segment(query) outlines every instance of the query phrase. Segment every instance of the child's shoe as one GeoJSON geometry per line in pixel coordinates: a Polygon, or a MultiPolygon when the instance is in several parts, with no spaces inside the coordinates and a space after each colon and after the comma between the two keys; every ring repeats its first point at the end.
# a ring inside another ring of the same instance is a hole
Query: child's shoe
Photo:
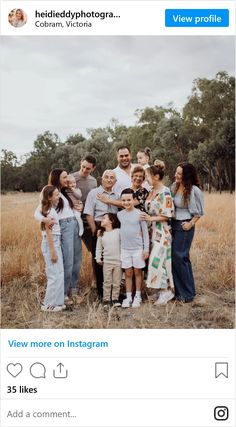
{"type": "Polygon", "coordinates": [[[140,296],[137,296],[135,295],[132,305],[132,308],[139,308],[141,306],[142,300],[140,296]]]}
{"type": "Polygon", "coordinates": [[[116,307],[121,307],[121,303],[117,300],[113,300],[112,302],[112,306],[118,308],[116,307]]]}
{"type": "Polygon", "coordinates": [[[130,298],[125,298],[122,303],[122,308],[127,308],[131,307],[132,301],[130,298]]]}
{"type": "Polygon", "coordinates": [[[157,300],[154,304],[155,305],[166,305],[168,301],[169,301],[174,298],[174,293],[170,290],[164,290],[166,291],[161,291],[160,294],[159,298],[157,300]]]}
{"type": "Polygon", "coordinates": [[[61,311],[65,309],[65,306],[63,305],[60,306],[46,305],[47,306],[43,305],[41,307],[41,311],[48,312],[57,312],[61,311]]]}

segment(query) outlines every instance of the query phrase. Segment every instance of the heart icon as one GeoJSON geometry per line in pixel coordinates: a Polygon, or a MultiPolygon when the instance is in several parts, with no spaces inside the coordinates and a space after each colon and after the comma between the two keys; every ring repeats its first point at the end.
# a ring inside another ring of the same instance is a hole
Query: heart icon
{"type": "Polygon", "coordinates": [[[16,377],[22,372],[23,368],[21,364],[20,363],[12,364],[14,363],[9,363],[7,366],[7,370],[11,376],[12,375],[15,378],[16,377]]]}

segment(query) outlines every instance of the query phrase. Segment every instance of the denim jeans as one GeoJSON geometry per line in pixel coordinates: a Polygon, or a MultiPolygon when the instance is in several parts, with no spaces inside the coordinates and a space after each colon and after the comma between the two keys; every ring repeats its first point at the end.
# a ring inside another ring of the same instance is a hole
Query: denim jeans
{"type": "Polygon", "coordinates": [[[60,236],[54,234],[53,237],[54,247],[58,258],[56,263],[51,262],[51,256],[47,238],[46,236],[43,236],[41,248],[44,257],[47,280],[47,285],[46,292],[44,300],[44,305],[50,305],[55,306],[64,304],[64,275],[63,262],[61,248],[60,236]]]}
{"type": "Polygon", "coordinates": [[[79,288],[79,281],[80,269],[82,257],[82,248],[81,239],[79,235],[78,223],[75,217],[71,217],[69,218],[59,220],[61,231],[61,245],[63,258],[64,270],[64,289],[65,295],[68,295],[72,288],[79,288]]]}
{"type": "Polygon", "coordinates": [[[190,301],[194,298],[195,294],[195,285],[193,276],[192,267],[189,254],[194,234],[195,228],[196,227],[192,227],[189,231],[183,231],[181,224],[184,221],[174,220],[172,222],[172,232],[173,236],[172,241],[172,271],[175,289],[175,295],[177,299],[185,301],[190,301]]]}

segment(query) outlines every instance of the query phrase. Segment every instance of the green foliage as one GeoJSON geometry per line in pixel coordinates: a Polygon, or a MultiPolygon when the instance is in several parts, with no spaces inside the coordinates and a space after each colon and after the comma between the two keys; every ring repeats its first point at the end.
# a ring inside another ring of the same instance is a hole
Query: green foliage
{"type": "Polygon", "coordinates": [[[196,164],[207,182],[210,190],[213,185],[218,190],[229,189],[232,193],[234,186],[234,172],[235,162],[234,158],[235,136],[235,122],[234,118],[235,112],[234,102],[235,96],[235,79],[231,77],[225,72],[219,72],[214,79],[210,80],[206,79],[195,79],[192,94],[184,108],[184,117],[186,121],[190,121],[195,129],[197,135],[199,135],[199,142],[195,148],[190,151],[189,156],[190,161],[196,164]]]}
{"type": "Polygon", "coordinates": [[[11,151],[5,150],[7,149],[2,149],[1,152],[1,185],[2,191],[5,191],[15,189],[15,184],[17,176],[17,156],[11,151]]]}
{"type": "Polygon", "coordinates": [[[79,170],[81,159],[87,154],[91,154],[97,159],[97,166],[94,174],[99,181],[104,170],[116,167],[116,148],[121,145],[129,145],[135,163],[137,151],[148,146],[151,150],[152,162],[158,158],[165,161],[170,183],[173,178],[176,165],[181,161],[190,161],[195,164],[204,184],[209,188],[213,187],[218,190],[228,190],[233,191],[234,185],[235,110],[234,102],[235,96],[235,79],[223,71],[217,73],[214,79],[198,78],[194,80],[192,91],[181,113],[170,104],[165,108],[161,106],[147,107],[142,110],[136,110],[135,115],[137,120],[135,125],[127,127],[112,118],[107,128],[87,129],[88,139],[79,133],[69,136],[62,143],[57,134],[47,131],[37,137],[34,143],[34,150],[25,157],[23,164],[19,165],[15,153],[2,149],[1,163],[2,177],[2,189],[8,190],[39,191],[47,182],[48,174],[52,168],[60,167],[70,172],[79,170]]]}

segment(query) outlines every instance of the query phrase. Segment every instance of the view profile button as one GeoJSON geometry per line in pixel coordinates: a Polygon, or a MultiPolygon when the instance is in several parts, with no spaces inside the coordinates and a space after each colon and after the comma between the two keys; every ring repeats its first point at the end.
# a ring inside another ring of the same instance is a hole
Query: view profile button
{"type": "Polygon", "coordinates": [[[165,26],[168,27],[229,27],[229,9],[165,9],[165,26]]]}

